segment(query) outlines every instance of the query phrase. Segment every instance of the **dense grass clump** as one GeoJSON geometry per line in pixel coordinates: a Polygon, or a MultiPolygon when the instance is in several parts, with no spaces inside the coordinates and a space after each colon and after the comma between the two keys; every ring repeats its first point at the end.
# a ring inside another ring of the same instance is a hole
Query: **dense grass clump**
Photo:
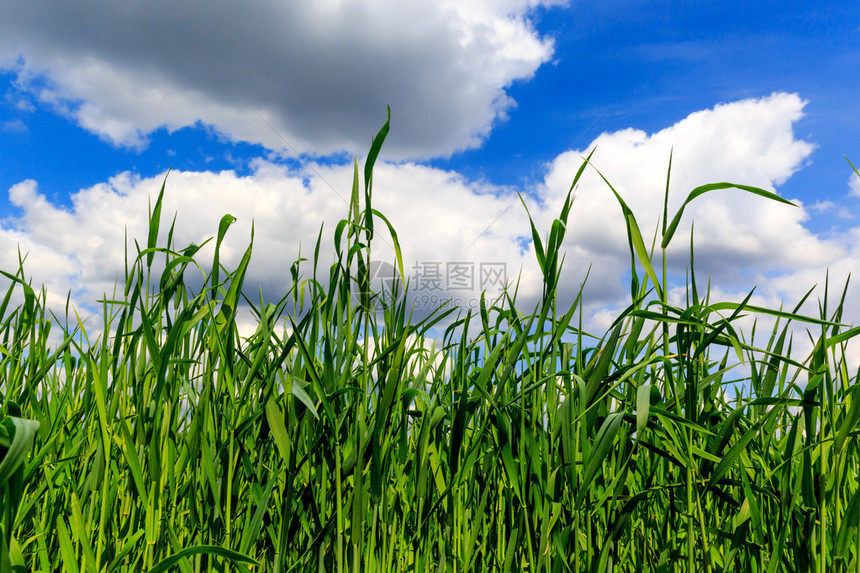
{"type": "MultiPolygon", "coordinates": [[[[19,267],[0,307],[0,571],[323,571],[327,572],[460,571],[860,571],[860,507],[857,374],[847,371],[845,344],[860,331],[841,326],[842,305],[823,300],[817,317],[710,300],[691,273],[685,307],[667,304],[665,265],[655,268],[633,214],[616,192],[631,239],[631,303],[599,341],[576,326],[580,300],[560,309],[556,296],[570,196],[545,240],[532,224],[534,244],[544,279],[542,300],[534,309],[518,309],[515,292],[464,316],[444,309],[413,322],[404,296],[377,313],[368,271],[373,236],[384,226],[397,248],[397,234],[371,204],[372,172],[389,124],[374,138],[362,177],[356,164],[350,211],[333,233],[338,258],[325,268],[316,253],[308,278],[296,262],[286,294],[276,303],[244,298],[243,281],[253,247],[229,273],[219,262],[219,246],[233,219],[225,215],[215,239],[215,257],[201,288],[185,283],[200,246],[158,245],[162,194],[151,211],[148,242],[128,264],[122,295],[103,301],[104,334],[92,341],[81,326],[64,330],[61,345],[49,349],[50,330],[65,322],[49,315],[44,292],[34,292],[19,267]],[[777,319],[764,347],[757,347],[736,328],[740,317],[759,314],[777,319]],[[790,325],[805,322],[814,344],[809,357],[793,357],[790,325]],[[236,326],[236,310],[243,298],[258,318],[256,333],[241,339],[236,326]],[[430,353],[424,335],[448,324],[438,352],[430,353]]],[[[735,186],[770,200],[782,200],[762,189],[721,183],[694,189],[687,202],[706,192],[735,186]]],[[[665,253],[684,209],[672,218],[664,210],[661,245],[665,253]]]]}

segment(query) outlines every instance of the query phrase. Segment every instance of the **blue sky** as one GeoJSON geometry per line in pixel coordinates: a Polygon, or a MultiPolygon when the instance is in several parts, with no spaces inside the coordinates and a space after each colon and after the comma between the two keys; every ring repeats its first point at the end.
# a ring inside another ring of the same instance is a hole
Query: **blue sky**
{"type": "MultiPolygon", "coordinates": [[[[703,255],[697,259],[725,297],[741,296],[759,282],[763,304],[796,298],[828,271],[846,277],[860,258],[860,187],[843,155],[860,165],[860,6],[842,2],[541,2],[537,0],[445,2],[329,1],[298,7],[249,2],[239,11],[226,2],[213,2],[206,13],[156,2],[128,9],[106,2],[47,11],[36,2],[5,2],[0,9],[0,214],[3,249],[23,244],[35,280],[45,282],[63,298],[70,289],[82,305],[110,285],[120,261],[122,231],[141,232],[146,203],[171,165],[168,193],[189,241],[214,233],[218,212],[238,215],[237,245],[246,240],[252,218],[263,236],[255,278],[273,293],[282,282],[284,265],[274,260],[313,240],[322,219],[332,226],[343,207],[338,194],[349,188],[349,157],[364,154],[390,103],[392,131],[384,151],[376,193],[402,234],[412,262],[500,261],[534,279],[533,254],[521,248],[529,227],[516,193],[532,200],[536,221],[547,229],[583,154],[597,144],[595,164],[639,210],[643,228],[654,228],[670,148],[675,150],[674,202],[696,185],[722,178],[772,189],[802,205],[793,211],[727,192],[689,213],[703,255]]],[[[568,250],[567,292],[574,293],[588,264],[595,265],[589,280],[594,325],[624,304],[627,253],[617,206],[593,176],[577,193],[568,250]]],[[[685,245],[672,256],[670,270],[683,277],[685,245]]]]}

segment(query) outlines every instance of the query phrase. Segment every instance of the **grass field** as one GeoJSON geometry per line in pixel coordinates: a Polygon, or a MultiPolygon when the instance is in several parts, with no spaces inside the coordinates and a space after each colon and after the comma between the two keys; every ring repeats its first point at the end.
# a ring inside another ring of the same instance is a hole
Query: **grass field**
{"type": "MultiPolygon", "coordinates": [[[[468,571],[860,571],[860,398],[856,373],[848,370],[844,347],[860,330],[842,325],[843,300],[821,300],[817,316],[713,300],[691,270],[684,307],[669,306],[664,252],[683,217],[664,212],[659,245],[645,244],[633,214],[616,193],[627,224],[632,273],[630,305],[599,340],[581,332],[580,301],[561,308],[556,299],[570,197],[546,236],[532,225],[534,246],[543,275],[543,297],[537,306],[522,309],[514,288],[497,302],[461,316],[446,308],[413,323],[407,297],[377,313],[368,275],[372,238],[382,233],[393,239],[402,273],[396,232],[372,206],[372,170],[388,129],[387,122],[374,140],[362,173],[356,164],[350,211],[334,232],[337,261],[310,260],[292,267],[292,282],[280,301],[260,301],[242,288],[254,238],[237,268],[227,271],[219,261],[219,246],[233,219],[222,219],[210,268],[194,259],[200,246],[159,242],[162,196],[152,206],[148,241],[131,254],[116,298],[103,301],[104,334],[92,340],[74,316],[50,316],[44,292],[29,287],[23,267],[5,274],[10,285],[0,307],[0,571],[13,571],[323,571],[327,572],[468,571]],[[257,332],[240,338],[236,324],[237,309],[244,300],[258,318],[257,332]],[[750,315],[776,319],[771,332],[743,332],[738,323],[750,315]],[[807,328],[813,350],[804,357],[792,352],[794,326],[807,328]],[[445,331],[432,355],[426,337],[432,329],[445,331]],[[185,277],[203,274],[203,286],[192,287],[185,277]],[[61,345],[48,345],[62,326],[61,345]]],[[[767,190],[717,183],[691,191],[688,200],[732,186],[781,202],[767,190]]]]}

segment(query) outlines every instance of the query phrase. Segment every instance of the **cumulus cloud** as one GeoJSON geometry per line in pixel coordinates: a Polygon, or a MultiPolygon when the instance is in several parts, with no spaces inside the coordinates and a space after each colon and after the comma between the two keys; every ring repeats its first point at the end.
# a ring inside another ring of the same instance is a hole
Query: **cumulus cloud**
{"type": "MultiPolygon", "coordinates": [[[[773,191],[806,162],[814,146],[794,137],[791,126],[800,118],[805,103],[794,94],[774,94],[768,97],[723,104],[692,114],[672,126],[652,134],[633,129],[601,134],[588,148],[597,148],[592,161],[632,208],[647,239],[653,237],[662,209],[670,154],[674,148],[669,195],[669,217],[673,216],[690,191],[703,184],[724,181],[755,186],[773,191]]],[[[733,189],[702,195],[687,208],[668,252],[670,270],[683,276],[688,259],[691,225],[695,222],[695,240],[698,270],[728,284],[808,267],[818,267],[836,261],[846,250],[838,241],[820,239],[802,224],[809,217],[801,203],[795,208],[733,189]]],[[[569,248],[583,250],[577,257],[582,265],[595,253],[628,266],[629,254],[623,218],[615,197],[593,169],[586,172],[577,191],[568,243],[569,248]]],[[[588,150],[575,150],[562,153],[551,163],[540,193],[554,212],[569,188],[571,178],[588,150]]]]}
{"type": "Polygon", "coordinates": [[[553,54],[552,40],[538,36],[529,19],[532,9],[554,1],[516,0],[505,1],[335,0],[320,2],[208,2],[204,11],[196,5],[163,1],[129,4],[102,0],[83,4],[13,1],[0,4],[0,66],[16,70],[20,88],[74,118],[83,127],[118,145],[145,147],[149,133],[162,127],[172,131],[201,121],[230,139],[258,143],[277,151],[290,147],[301,153],[319,154],[363,150],[389,103],[396,112],[396,125],[388,148],[389,158],[442,156],[478,145],[514,103],[505,91],[512,82],[530,78],[553,54]]]}
{"type": "MultiPolygon", "coordinates": [[[[671,217],[694,186],[725,180],[779,192],[779,185],[808,162],[814,146],[796,138],[791,128],[802,115],[805,102],[793,94],[774,94],[767,97],[723,104],[693,114],[654,134],[631,129],[601,135],[585,149],[563,152],[547,165],[545,175],[523,194],[540,233],[547,232],[587,151],[596,147],[592,160],[632,208],[649,243],[661,213],[670,150],[674,148],[669,207],[671,217]]],[[[527,309],[540,297],[541,278],[536,265],[528,220],[515,190],[468,180],[459,174],[411,162],[379,162],[374,175],[374,207],[383,212],[397,229],[407,272],[416,288],[419,276],[438,263],[443,289],[412,292],[436,301],[452,296],[469,305],[485,286],[492,297],[498,286],[481,284],[481,264],[501,263],[510,282],[520,277],[519,302],[527,309]],[[456,290],[447,285],[448,263],[472,265],[472,289],[456,290]]],[[[236,266],[255,226],[255,249],[246,285],[254,291],[259,284],[267,296],[280,297],[288,285],[290,266],[299,254],[311,256],[321,222],[325,222],[320,261],[324,268],[335,258],[331,237],[337,221],[345,216],[352,180],[352,165],[312,163],[297,168],[258,158],[248,176],[231,172],[172,172],[167,179],[164,212],[166,222],[177,212],[175,238],[178,248],[213,235],[223,214],[230,213],[238,218],[224,245],[224,262],[236,266]]],[[[825,239],[805,227],[808,207],[799,202],[795,208],[733,189],[701,196],[688,207],[668,254],[669,275],[683,279],[688,266],[691,225],[695,222],[696,268],[700,283],[710,280],[714,294],[739,301],[757,284],[756,299],[775,307],[783,300],[790,307],[830,272],[831,287],[840,290],[850,270],[860,264],[860,227],[825,239]]],[[[123,172],[106,182],[73,194],[70,208],[59,207],[40,194],[36,181],[25,181],[10,189],[10,199],[21,211],[0,226],[0,269],[17,266],[16,245],[29,254],[26,271],[61,296],[71,289],[75,301],[83,305],[111,291],[117,276],[122,276],[125,236],[145,238],[147,203],[157,195],[165,174],[144,178],[123,172]]],[[[561,306],[572,303],[590,267],[585,290],[586,326],[599,333],[629,301],[629,254],[621,208],[594,168],[587,169],[577,188],[564,248],[566,255],[559,294],[561,306]]],[[[382,225],[378,225],[375,259],[391,261],[392,248],[382,225]]],[[[859,297],[850,295],[845,318],[860,316],[859,297]]],[[[684,290],[676,281],[671,296],[679,300],[684,290]]],[[[200,255],[205,263],[212,251],[200,255]]]]}
{"type": "MultiPolygon", "coordinates": [[[[567,193],[573,173],[590,150],[596,148],[592,161],[632,208],[647,242],[658,232],[656,258],[659,262],[659,232],[670,152],[674,150],[669,191],[669,217],[673,216],[690,191],[702,184],[725,181],[755,186],[779,193],[779,186],[808,163],[815,146],[795,137],[792,126],[802,117],[805,102],[793,94],[777,93],[767,97],[727,103],[695,113],[669,127],[652,134],[633,129],[601,134],[587,149],[564,152],[551,162],[539,195],[544,201],[544,227],[567,193]]],[[[808,209],[828,209],[827,205],[806,205],[790,196],[795,208],[736,190],[723,190],[701,196],[688,207],[667,254],[669,274],[679,278],[670,296],[679,304],[686,292],[682,284],[689,264],[691,233],[695,244],[697,278],[702,289],[709,281],[714,300],[741,300],[755,287],[754,303],[774,309],[783,304],[790,309],[812,288],[818,286],[802,311],[816,317],[818,300],[824,298],[824,283],[829,280],[829,301],[838,301],[852,270],[860,265],[860,227],[824,237],[807,229],[808,209]]],[[[587,170],[578,188],[566,244],[569,268],[565,289],[571,294],[580,287],[575,275],[592,262],[600,275],[587,292],[594,326],[600,333],[626,304],[628,282],[623,278],[630,262],[624,222],[616,199],[594,170],[587,170]]],[[[860,294],[850,282],[843,320],[857,325],[860,315],[860,294]]],[[[860,348],[848,349],[853,365],[860,365],[860,348]]]]}
{"type": "MultiPolygon", "coordinates": [[[[161,230],[162,245],[175,213],[174,241],[179,250],[192,243],[200,244],[216,233],[221,216],[228,213],[238,218],[222,246],[222,263],[235,267],[247,246],[254,226],[254,251],[246,283],[253,292],[259,286],[268,298],[280,299],[290,286],[290,266],[300,255],[311,259],[317,237],[324,222],[320,259],[321,279],[335,258],[332,236],[337,222],[346,216],[352,181],[352,166],[311,165],[304,169],[294,169],[258,159],[250,176],[239,176],[232,172],[172,172],[167,178],[161,230]]],[[[480,295],[482,263],[500,263],[511,272],[531,264],[511,229],[523,229],[526,222],[520,209],[508,209],[517,196],[510,190],[472,183],[453,173],[409,163],[399,164],[381,163],[374,174],[374,207],[384,212],[398,230],[408,280],[421,278],[434,265],[442,270],[441,288],[422,287],[417,291],[427,297],[419,310],[426,310],[452,295],[469,305],[480,295]],[[454,263],[471,267],[473,273],[472,288],[447,290],[447,266],[454,263]]],[[[24,268],[35,284],[45,283],[52,293],[72,292],[72,300],[84,310],[104,294],[112,294],[117,280],[122,280],[126,247],[134,258],[134,239],[145,242],[148,205],[156,199],[165,175],[145,178],[123,172],[104,183],[73,193],[71,208],[58,207],[39,192],[36,181],[27,180],[9,189],[10,200],[22,213],[5,221],[0,230],[0,241],[7,246],[0,253],[0,268],[17,268],[16,243],[29,256],[24,268]]],[[[373,257],[380,261],[393,261],[393,244],[380,220],[373,257]]],[[[211,243],[198,257],[204,268],[213,255],[211,243]]],[[[498,295],[502,284],[496,280],[489,289],[489,296],[498,295]]],[[[306,277],[313,271],[310,261],[301,267],[306,277]]],[[[535,270],[531,269],[526,284],[535,284],[535,270]]]]}

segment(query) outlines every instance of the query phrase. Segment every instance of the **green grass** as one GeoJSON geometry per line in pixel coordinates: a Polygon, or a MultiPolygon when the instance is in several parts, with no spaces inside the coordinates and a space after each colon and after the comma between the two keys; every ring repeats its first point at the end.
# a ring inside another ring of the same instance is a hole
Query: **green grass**
{"type": "MultiPolygon", "coordinates": [[[[150,235],[128,260],[122,292],[103,304],[103,334],[92,341],[73,317],[53,349],[47,341],[65,320],[48,313],[45,292],[34,291],[17,268],[0,309],[0,571],[320,571],[331,572],[448,571],[860,571],[860,507],[857,374],[847,370],[844,347],[859,331],[841,326],[843,301],[821,300],[817,317],[714,300],[697,285],[692,259],[685,307],[667,304],[664,254],[683,215],[663,212],[659,250],[645,243],[633,214],[616,192],[631,244],[631,303],[599,341],[585,334],[579,325],[581,300],[561,308],[556,299],[570,196],[546,237],[532,225],[534,244],[544,281],[541,301],[534,308],[518,309],[515,289],[493,305],[457,317],[449,308],[413,322],[405,298],[377,313],[367,274],[373,238],[381,232],[399,244],[388,221],[371,207],[373,166],[387,132],[387,121],[373,143],[362,175],[356,163],[350,211],[333,232],[338,258],[329,266],[315,257],[292,267],[292,282],[281,300],[265,302],[247,294],[243,282],[254,239],[237,268],[228,272],[219,262],[220,244],[234,218],[225,215],[218,230],[210,272],[195,260],[199,246],[177,247],[170,228],[166,245],[158,245],[163,188],[150,212],[150,235]],[[239,337],[235,314],[243,300],[257,316],[258,329],[248,338],[239,337]],[[807,326],[813,349],[807,357],[795,356],[791,331],[797,323],[807,326]],[[743,332],[738,321],[754,315],[776,320],[770,333],[743,332]],[[424,337],[434,328],[445,331],[438,353],[430,354],[424,337]],[[205,276],[202,288],[186,284],[186,271],[205,276]]],[[[731,186],[780,201],[764,190],[725,183],[700,187],[688,199],[731,186]]]]}

